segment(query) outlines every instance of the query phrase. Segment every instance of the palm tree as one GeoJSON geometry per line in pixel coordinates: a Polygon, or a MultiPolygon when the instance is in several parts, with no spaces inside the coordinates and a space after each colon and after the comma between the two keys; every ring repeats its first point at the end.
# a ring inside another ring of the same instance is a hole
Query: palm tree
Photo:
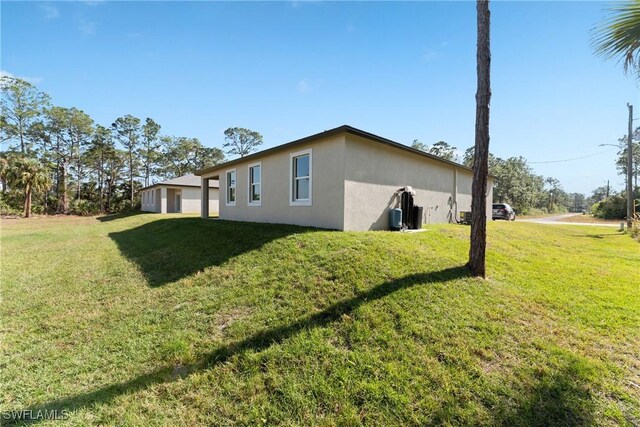
{"type": "Polygon", "coordinates": [[[24,157],[16,157],[13,161],[8,171],[8,177],[13,186],[24,188],[25,201],[24,202],[24,215],[26,218],[30,217],[31,211],[31,203],[32,191],[44,191],[51,187],[51,179],[46,168],[36,159],[24,157]]]}
{"type": "Polygon", "coordinates": [[[631,67],[640,72],[640,0],[631,0],[615,6],[610,9],[610,17],[594,30],[593,44],[598,54],[608,60],[615,59],[622,60],[625,72],[628,72],[631,67]]]}
{"type": "Polygon", "coordinates": [[[486,273],[485,265],[486,245],[486,228],[487,224],[486,193],[488,177],[489,139],[489,104],[491,95],[490,82],[490,19],[489,0],[477,0],[477,81],[476,104],[475,147],[473,170],[471,240],[469,259],[467,266],[474,276],[485,277],[486,273]]]}

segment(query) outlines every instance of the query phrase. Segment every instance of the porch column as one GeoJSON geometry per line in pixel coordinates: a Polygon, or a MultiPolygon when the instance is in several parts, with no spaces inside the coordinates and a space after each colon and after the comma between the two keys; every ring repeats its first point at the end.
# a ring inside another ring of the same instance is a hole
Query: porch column
{"type": "Polygon", "coordinates": [[[201,218],[205,218],[205,219],[209,217],[209,178],[204,178],[203,176],[201,183],[201,189],[202,193],[201,202],[201,218]]]}
{"type": "Polygon", "coordinates": [[[165,187],[161,187],[160,202],[160,213],[166,214],[167,212],[167,188],[165,187]]]}

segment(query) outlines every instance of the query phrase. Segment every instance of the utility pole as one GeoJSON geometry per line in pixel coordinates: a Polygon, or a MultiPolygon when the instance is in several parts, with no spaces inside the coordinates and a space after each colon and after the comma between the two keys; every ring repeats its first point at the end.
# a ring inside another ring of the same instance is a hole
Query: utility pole
{"type": "Polygon", "coordinates": [[[607,181],[606,194],[606,198],[610,197],[609,196],[610,190],[610,183],[608,179],[607,181]]]}
{"type": "Polygon", "coordinates": [[[632,129],[633,123],[633,106],[628,103],[629,116],[628,127],[628,145],[627,150],[628,154],[627,163],[627,224],[628,230],[631,230],[633,218],[632,219],[633,205],[634,202],[633,197],[632,174],[632,147],[633,133],[632,129]]]}

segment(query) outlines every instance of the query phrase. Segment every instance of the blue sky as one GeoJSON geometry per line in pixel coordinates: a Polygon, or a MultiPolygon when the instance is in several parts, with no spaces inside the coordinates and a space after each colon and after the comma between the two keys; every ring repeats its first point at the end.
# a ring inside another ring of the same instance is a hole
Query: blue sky
{"type": "MultiPolygon", "coordinates": [[[[462,150],[473,145],[475,112],[475,2],[1,2],[1,43],[0,66],[2,72],[29,79],[50,95],[56,105],[81,108],[104,126],[125,113],[152,118],[161,124],[163,134],[197,137],[206,145],[221,147],[224,129],[237,125],[262,132],[266,148],[344,124],[348,124],[409,145],[415,138],[430,144],[442,139],[462,150]]],[[[601,152],[600,143],[614,143],[626,133],[627,101],[640,106],[637,80],[623,75],[621,67],[592,55],[589,30],[605,16],[606,2],[492,2],[492,62],[491,151],[500,157],[523,156],[531,162],[567,159],[601,152]]],[[[615,148],[609,152],[572,162],[531,165],[537,173],[558,178],[568,192],[588,192],[610,179],[614,188],[623,189],[625,179],[615,173],[615,148]]]]}

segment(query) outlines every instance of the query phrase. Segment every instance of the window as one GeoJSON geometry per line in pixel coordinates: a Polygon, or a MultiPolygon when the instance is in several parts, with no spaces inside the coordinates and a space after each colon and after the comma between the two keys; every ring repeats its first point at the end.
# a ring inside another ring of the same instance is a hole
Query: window
{"type": "Polygon", "coordinates": [[[236,170],[234,169],[226,172],[226,206],[235,206],[236,198],[236,170]]]}
{"type": "Polygon", "coordinates": [[[248,170],[249,174],[248,179],[249,187],[248,191],[249,197],[248,203],[252,206],[261,206],[262,197],[261,186],[261,163],[255,163],[257,164],[250,165],[248,170]]]}
{"type": "Polygon", "coordinates": [[[308,206],[312,204],[312,151],[311,149],[291,154],[291,162],[290,205],[304,205],[308,206]]]}

